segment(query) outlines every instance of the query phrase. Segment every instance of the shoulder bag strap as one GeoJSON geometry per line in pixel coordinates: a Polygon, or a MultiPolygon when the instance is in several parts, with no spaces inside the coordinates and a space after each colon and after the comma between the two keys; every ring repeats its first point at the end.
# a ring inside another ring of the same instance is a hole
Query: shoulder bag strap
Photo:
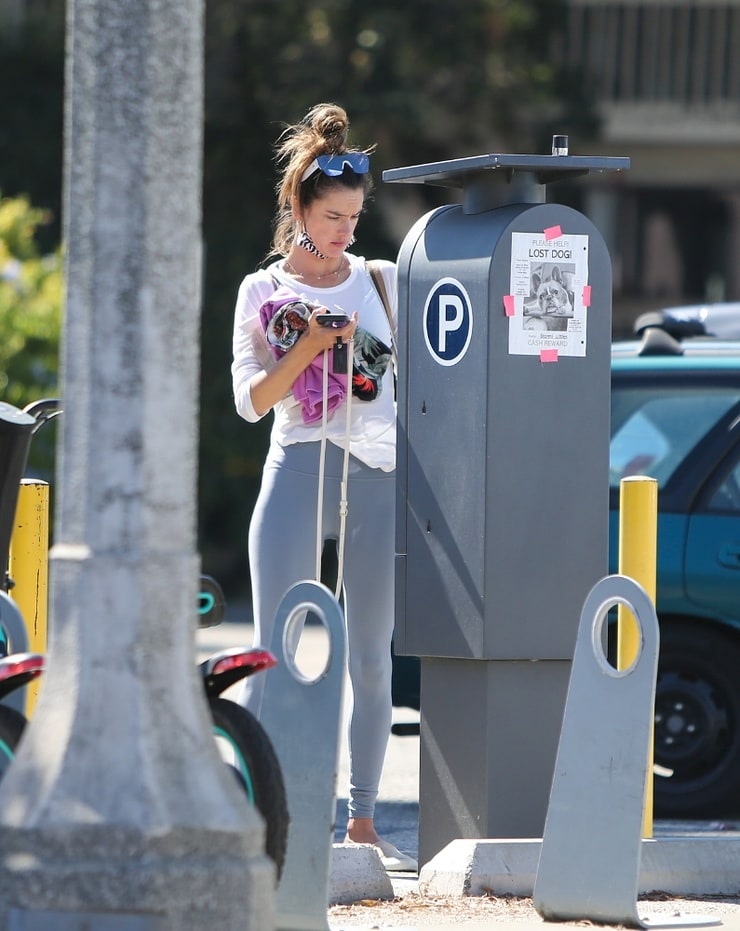
{"type": "Polygon", "coordinates": [[[374,261],[367,261],[366,266],[376,289],[379,295],[387,317],[390,329],[393,359],[395,368],[397,366],[398,359],[393,319],[388,298],[384,280],[379,266],[374,261]]]}

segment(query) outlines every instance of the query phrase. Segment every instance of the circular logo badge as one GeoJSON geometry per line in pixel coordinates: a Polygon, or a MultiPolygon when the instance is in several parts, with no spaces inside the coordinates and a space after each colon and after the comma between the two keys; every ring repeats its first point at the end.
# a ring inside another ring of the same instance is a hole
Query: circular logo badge
{"type": "Polygon", "coordinates": [[[434,360],[442,365],[451,366],[459,362],[467,350],[471,340],[473,323],[471,303],[467,292],[460,282],[452,278],[443,278],[434,284],[427,297],[424,310],[423,321],[424,336],[427,347],[434,360]]]}

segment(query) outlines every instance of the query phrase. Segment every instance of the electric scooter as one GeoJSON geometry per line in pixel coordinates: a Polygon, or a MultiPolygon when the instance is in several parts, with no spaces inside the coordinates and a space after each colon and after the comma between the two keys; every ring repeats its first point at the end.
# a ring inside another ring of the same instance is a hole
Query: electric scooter
{"type": "MultiPolygon", "coordinates": [[[[284,782],[279,762],[269,737],[257,719],[243,707],[221,696],[224,691],[242,679],[274,667],[278,661],[268,650],[233,648],[217,652],[198,665],[213,724],[213,732],[221,757],[233,773],[250,804],[254,805],[263,817],[266,830],[265,849],[275,864],[279,880],[286,856],[289,817],[284,782]]],[[[45,662],[43,655],[27,652],[16,652],[0,657],[0,782],[13,761],[28,720],[21,714],[22,702],[16,708],[2,702],[12,693],[39,677],[44,672],[45,662]]],[[[224,606],[223,594],[217,582],[209,576],[201,576],[198,600],[199,624],[204,627],[214,626],[223,620],[224,606]]],[[[6,592],[0,590],[0,646],[9,644],[7,629],[15,632],[10,641],[24,636],[22,616],[6,592]]]]}
{"type": "MultiPolygon", "coordinates": [[[[285,787],[281,768],[270,738],[258,720],[244,707],[221,696],[225,690],[246,677],[268,670],[278,664],[275,656],[269,651],[259,648],[248,649],[237,647],[215,653],[198,666],[213,722],[214,735],[223,760],[230,767],[249,800],[260,812],[265,822],[266,834],[265,847],[276,866],[278,880],[281,874],[286,854],[289,817],[285,787]]],[[[224,599],[220,584],[210,576],[201,576],[199,599],[199,627],[212,627],[220,624],[224,616],[224,599]]]]}

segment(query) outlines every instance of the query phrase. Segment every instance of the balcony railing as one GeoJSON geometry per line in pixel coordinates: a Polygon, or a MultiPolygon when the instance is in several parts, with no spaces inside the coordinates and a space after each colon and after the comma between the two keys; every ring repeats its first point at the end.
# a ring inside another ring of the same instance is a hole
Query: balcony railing
{"type": "Polygon", "coordinates": [[[661,0],[650,2],[599,2],[595,0],[570,0],[564,54],[566,59],[581,67],[593,84],[594,96],[603,103],[626,104],[662,103],[701,108],[740,103],[740,2],[668,2],[661,0]]]}

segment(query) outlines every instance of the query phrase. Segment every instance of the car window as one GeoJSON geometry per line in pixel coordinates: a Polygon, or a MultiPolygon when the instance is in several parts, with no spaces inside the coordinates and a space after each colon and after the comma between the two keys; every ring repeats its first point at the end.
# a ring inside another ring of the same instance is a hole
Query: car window
{"type": "Polygon", "coordinates": [[[740,454],[725,474],[708,500],[707,507],[708,511],[725,512],[732,512],[740,515],[740,454]]]}
{"type": "Polygon", "coordinates": [[[717,422],[740,398],[740,389],[721,386],[690,388],[678,386],[619,387],[615,385],[612,392],[612,435],[610,449],[610,484],[617,487],[621,479],[630,475],[647,475],[657,479],[659,488],[664,486],[687,455],[717,422]]]}

